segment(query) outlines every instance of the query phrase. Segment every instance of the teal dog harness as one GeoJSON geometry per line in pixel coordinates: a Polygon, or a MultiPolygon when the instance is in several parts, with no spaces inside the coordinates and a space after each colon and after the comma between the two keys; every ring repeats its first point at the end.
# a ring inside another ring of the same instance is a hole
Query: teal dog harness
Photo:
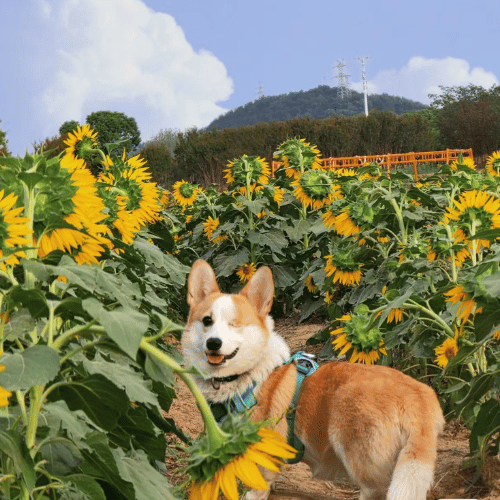
{"type": "MultiPolygon", "coordinates": [[[[295,412],[300,391],[302,384],[306,377],[313,373],[319,366],[312,358],[312,356],[303,351],[299,351],[283,364],[289,364],[296,361],[297,371],[297,383],[291,406],[287,412],[286,416],[288,427],[288,443],[298,451],[296,458],[287,461],[291,464],[299,462],[302,458],[304,454],[304,445],[295,434],[294,430],[295,424],[295,412]]],[[[238,415],[255,406],[257,402],[253,393],[257,383],[255,382],[249,387],[243,393],[223,402],[213,403],[209,403],[215,419],[220,423],[225,419],[228,414],[238,415]]]]}

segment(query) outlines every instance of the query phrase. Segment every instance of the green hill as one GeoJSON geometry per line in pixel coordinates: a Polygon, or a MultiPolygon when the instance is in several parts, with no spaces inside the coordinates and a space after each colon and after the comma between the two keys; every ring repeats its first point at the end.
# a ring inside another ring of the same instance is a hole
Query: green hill
{"type": "MultiPolygon", "coordinates": [[[[364,113],[364,97],[362,93],[352,91],[351,96],[343,99],[339,97],[337,87],[322,85],[307,91],[301,91],[271,96],[263,96],[251,102],[247,103],[216,118],[206,129],[210,130],[214,127],[218,129],[248,125],[275,120],[285,120],[292,117],[309,115],[313,118],[325,118],[332,115],[343,116],[351,116],[364,113]]],[[[399,114],[429,108],[425,104],[400,97],[392,96],[385,94],[374,94],[368,96],[368,110],[387,110],[399,114]]]]}

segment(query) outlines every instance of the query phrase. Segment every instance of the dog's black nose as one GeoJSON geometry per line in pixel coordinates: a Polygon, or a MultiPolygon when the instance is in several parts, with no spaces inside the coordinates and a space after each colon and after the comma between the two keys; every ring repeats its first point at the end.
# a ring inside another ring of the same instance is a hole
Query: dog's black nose
{"type": "Polygon", "coordinates": [[[207,340],[206,345],[209,350],[214,351],[219,350],[222,344],[222,339],[212,337],[207,340]]]}

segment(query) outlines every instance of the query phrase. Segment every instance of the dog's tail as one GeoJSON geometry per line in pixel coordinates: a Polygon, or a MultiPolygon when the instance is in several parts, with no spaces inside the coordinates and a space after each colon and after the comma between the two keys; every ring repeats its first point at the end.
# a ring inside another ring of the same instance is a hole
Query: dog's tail
{"type": "Polygon", "coordinates": [[[437,438],[444,425],[444,420],[440,409],[434,416],[434,426],[428,424],[431,422],[415,422],[406,444],[399,454],[387,495],[387,500],[425,500],[427,492],[432,484],[434,473],[434,467],[436,459],[437,438]]]}

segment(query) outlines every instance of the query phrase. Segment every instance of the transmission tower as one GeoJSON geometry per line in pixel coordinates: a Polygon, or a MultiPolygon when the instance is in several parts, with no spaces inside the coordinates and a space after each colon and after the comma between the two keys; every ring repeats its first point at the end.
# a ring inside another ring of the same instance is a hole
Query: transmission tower
{"type": "Polygon", "coordinates": [[[257,91],[257,100],[263,98],[265,96],[264,93],[263,89],[262,84],[260,81],[259,84],[257,91]]]}
{"type": "Polygon", "coordinates": [[[371,56],[366,56],[362,58],[357,58],[361,61],[362,67],[362,74],[363,86],[364,100],[365,116],[368,116],[368,109],[367,94],[368,96],[367,83],[365,65],[365,60],[369,58],[371,56]]]}
{"type": "Polygon", "coordinates": [[[337,74],[336,78],[338,79],[337,95],[341,98],[348,97],[351,95],[351,90],[349,86],[349,77],[351,76],[344,73],[344,69],[346,66],[343,60],[338,60],[337,67],[336,65],[337,70],[337,74]]]}

